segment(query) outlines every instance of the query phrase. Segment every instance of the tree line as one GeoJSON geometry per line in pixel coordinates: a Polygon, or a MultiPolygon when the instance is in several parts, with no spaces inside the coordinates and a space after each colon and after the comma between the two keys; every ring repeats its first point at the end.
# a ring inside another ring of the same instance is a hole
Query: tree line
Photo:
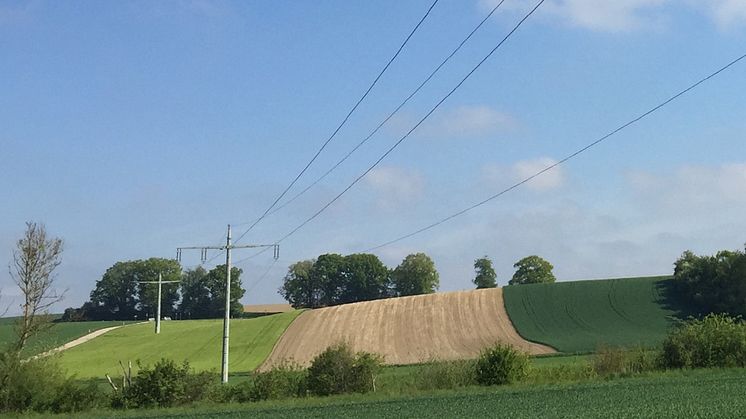
{"type": "Polygon", "coordinates": [[[279,292],[294,308],[315,308],[355,302],[400,296],[434,293],[439,288],[439,275],[431,258],[424,253],[410,254],[392,271],[384,265],[376,255],[363,253],[344,256],[339,254],[331,253],[320,255],[317,259],[303,260],[290,265],[279,292]]]}
{"type": "MultiPolygon", "coordinates": [[[[145,319],[155,316],[157,300],[157,284],[139,282],[157,280],[160,273],[163,281],[180,281],[176,283],[166,283],[162,285],[162,316],[190,319],[215,318],[223,316],[224,312],[226,273],[226,265],[219,265],[208,271],[201,266],[184,271],[178,261],[162,258],[152,258],[145,260],[137,260],[118,262],[106,270],[101,279],[97,281],[88,301],[79,308],[67,308],[62,316],[62,321],[103,320],[122,320],[145,319]]],[[[239,316],[243,311],[240,301],[245,292],[240,278],[242,269],[231,267],[231,317],[239,316]]]]}

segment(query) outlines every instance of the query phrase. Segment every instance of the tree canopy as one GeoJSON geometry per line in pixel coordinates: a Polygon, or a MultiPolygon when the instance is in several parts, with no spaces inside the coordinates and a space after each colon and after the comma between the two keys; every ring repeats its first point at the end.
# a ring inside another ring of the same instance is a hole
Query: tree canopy
{"type": "Polygon", "coordinates": [[[673,285],[675,289],[683,300],[699,314],[720,313],[725,313],[733,315],[746,315],[746,252],[722,250],[712,256],[699,256],[690,251],[685,251],[675,264],[673,285]]]}
{"type": "MultiPolygon", "coordinates": [[[[90,295],[90,304],[83,305],[86,312],[85,317],[97,320],[123,320],[142,319],[155,315],[157,300],[157,284],[141,284],[137,281],[156,281],[160,272],[164,281],[178,281],[181,276],[181,267],[177,261],[171,259],[155,258],[144,260],[138,260],[119,262],[108,268],[101,279],[97,281],[94,289],[90,295]]],[[[172,316],[175,309],[174,305],[179,300],[178,289],[178,284],[171,283],[162,285],[162,316],[172,316]]]]}
{"type": "Polygon", "coordinates": [[[394,293],[398,296],[404,296],[434,293],[439,288],[439,275],[431,258],[423,253],[418,253],[406,256],[399,266],[394,269],[391,276],[391,280],[394,293]]]}
{"type": "Polygon", "coordinates": [[[492,261],[486,256],[476,259],[474,263],[474,267],[476,275],[473,281],[477,288],[478,289],[489,288],[493,288],[497,287],[496,277],[496,273],[492,265],[492,261]]]}
{"type": "Polygon", "coordinates": [[[389,269],[373,254],[353,254],[345,256],[337,254],[322,254],[317,259],[300,261],[290,265],[279,292],[294,308],[313,308],[389,297],[389,269]]]}
{"type": "Polygon", "coordinates": [[[509,283],[509,285],[521,284],[544,283],[552,283],[556,280],[552,272],[553,268],[553,265],[539,256],[534,255],[525,257],[514,264],[513,266],[517,269],[509,283]]]}

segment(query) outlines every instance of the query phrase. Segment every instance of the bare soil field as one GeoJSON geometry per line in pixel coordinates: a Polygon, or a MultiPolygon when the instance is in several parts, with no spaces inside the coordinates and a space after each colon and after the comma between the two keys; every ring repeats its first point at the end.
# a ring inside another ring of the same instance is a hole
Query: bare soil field
{"type": "Polygon", "coordinates": [[[387,364],[401,365],[426,362],[433,359],[444,360],[476,358],[482,349],[497,342],[507,343],[533,354],[544,354],[556,352],[552,347],[526,341],[518,334],[510,321],[504,306],[502,288],[452,292],[371,301],[305,311],[288,327],[261,368],[266,369],[286,360],[308,365],[310,360],[329,346],[341,341],[348,342],[355,351],[367,351],[382,354],[387,364]]]}

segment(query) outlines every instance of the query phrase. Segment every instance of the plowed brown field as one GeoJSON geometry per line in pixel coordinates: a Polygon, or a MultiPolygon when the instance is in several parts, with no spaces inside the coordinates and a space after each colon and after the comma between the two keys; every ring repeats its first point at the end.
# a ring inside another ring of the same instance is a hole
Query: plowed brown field
{"type": "Polygon", "coordinates": [[[367,351],[382,354],[387,364],[408,364],[425,362],[432,359],[445,360],[475,358],[482,349],[497,342],[507,343],[533,354],[544,354],[556,352],[550,347],[529,342],[520,337],[509,320],[503,301],[502,288],[442,293],[362,302],[306,311],[296,318],[279,340],[272,352],[260,369],[266,369],[285,360],[291,360],[302,365],[308,365],[310,360],[329,346],[341,341],[348,342],[355,351],[367,351]]]}

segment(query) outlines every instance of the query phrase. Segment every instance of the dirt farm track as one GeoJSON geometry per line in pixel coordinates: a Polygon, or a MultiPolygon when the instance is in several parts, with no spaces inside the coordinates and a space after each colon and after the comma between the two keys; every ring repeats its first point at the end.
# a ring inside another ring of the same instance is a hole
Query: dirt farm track
{"type": "Polygon", "coordinates": [[[556,352],[550,347],[529,342],[520,337],[509,320],[503,301],[502,288],[441,293],[355,303],[306,311],[293,322],[279,340],[269,357],[262,366],[263,370],[288,359],[307,366],[311,359],[330,345],[342,341],[348,342],[356,352],[361,350],[383,354],[387,364],[408,364],[419,363],[434,359],[444,360],[474,358],[482,348],[498,342],[508,343],[532,354],[544,354],[556,352]]]}

